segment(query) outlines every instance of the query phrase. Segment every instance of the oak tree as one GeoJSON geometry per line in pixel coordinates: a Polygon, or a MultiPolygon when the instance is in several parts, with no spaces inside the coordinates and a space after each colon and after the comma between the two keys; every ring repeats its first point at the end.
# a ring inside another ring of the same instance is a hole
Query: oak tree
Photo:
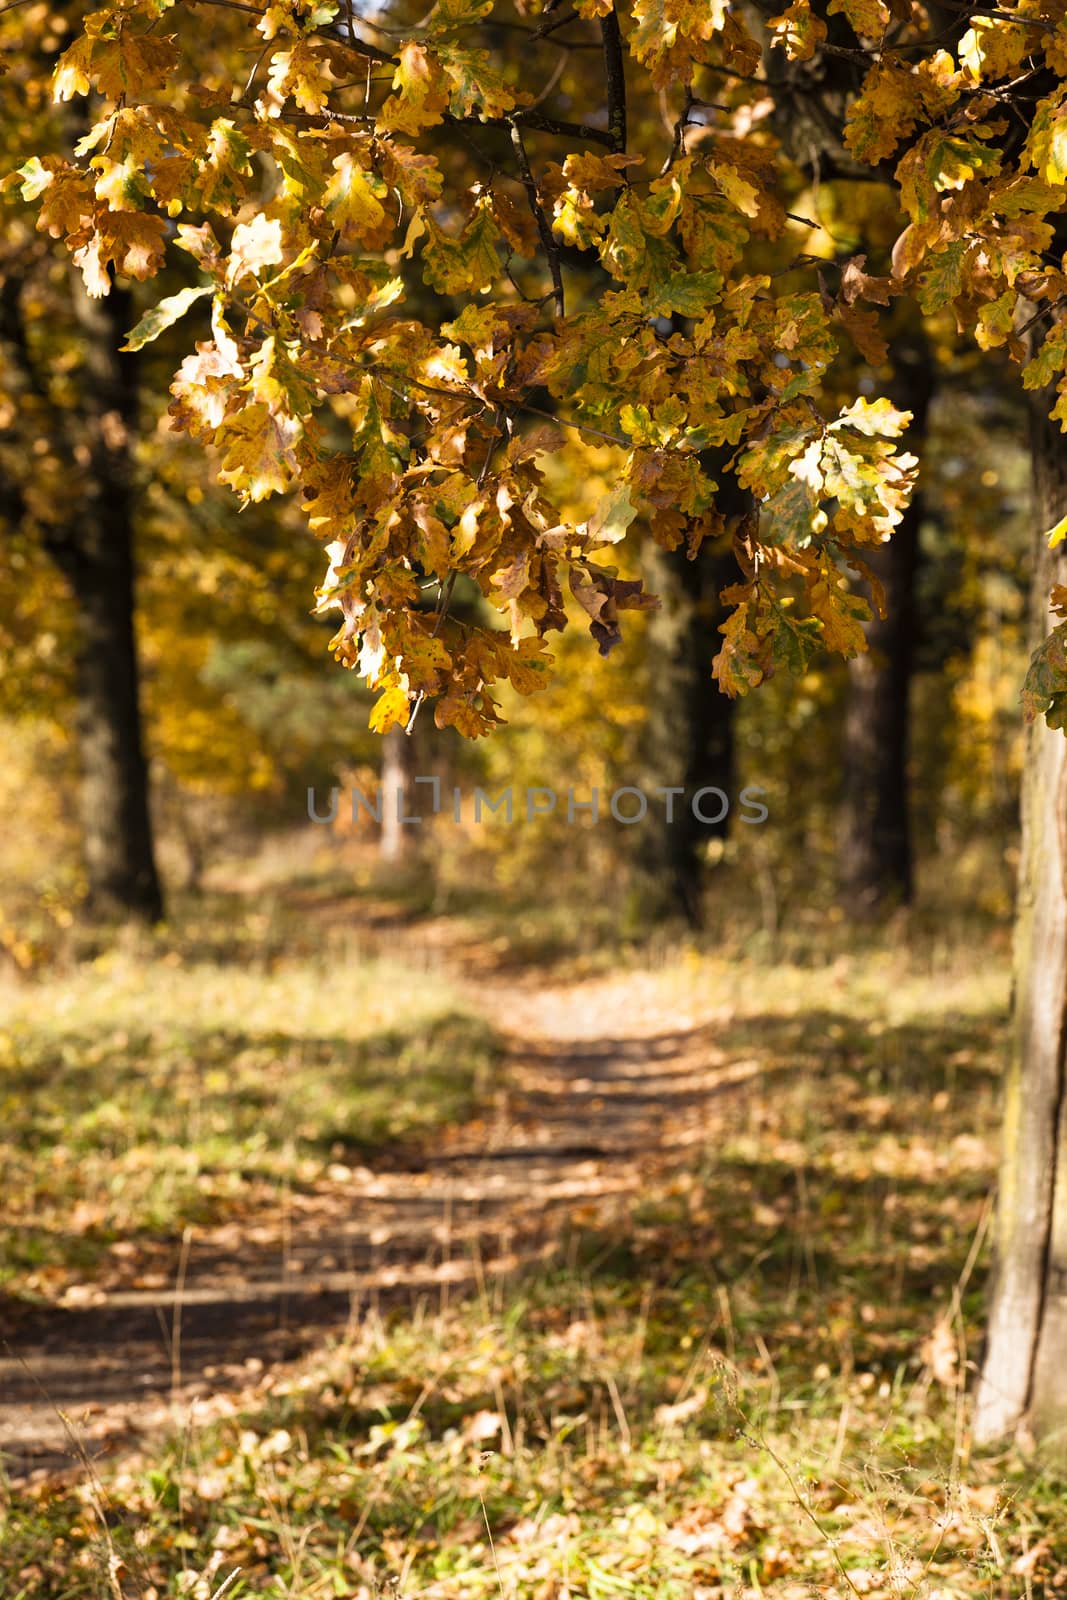
{"type": "Polygon", "coordinates": [[[91,119],[71,158],[30,152],[6,185],[70,251],[92,300],[184,261],[183,287],[150,298],[125,347],[135,352],[188,313],[201,327],[173,382],[172,421],[217,454],[220,475],[246,503],[294,493],[329,557],[317,604],[341,614],[333,652],[375,690],[374,729],[407,726],[426,700],[438,725],[475,738],[499,723],[498,685],[530,694],[546,685],[569,594],[602,653],[617,643],[626,613],[656,604],[640,578],[622,577],[612,551],[638,523],[668,553],[729,541],[738,570],[724,590],[714,676],[728,697],[745,694],[783,667],[802,672],[821,650],[857,657],[883,598],[875,564],[905,518],[918,466],[904,439],[912,416],[890,399],[884,326],[904,297],[929,321],[948,317],[994,361],[1011,360],[1054,423],[1039,429],[1044,526],[1037,530],[1034,654],[1024,691],[1032,738],[1020,928],[1018,1035],[1001,1204],[1001,1260],[978,1427],[986,1436],[1013,1428],[1029,1407],[1037,1426],[1057,1422],[1049,1376],[1067,1352],[1066,1136],[1059,1131],[1067,1002],[1062,773],[1067,706],[1067,521],[1059,425],[1067,425],[1067,278],[1061,220],[1067,200],[1067,5],[1057,0],[982,6],[902,0],[727,4],[725,0],[576,0],[538,10],[527,0],[445,0],[366,11],[351,0],[112,0],[84,17],[54,76],[58,100],[88,99],[91,119]],[[574,519],[554,503],[542,464],[583,436],[619,447],[618,482],[574,519]],[[859,183],[888,194],[894,228],[844,252],[807,247],[823,195],[859,183]],[[497,610],[500,626],[451,614],[450,597],[461,575],[497,610]],[[840,398],[840,373],[859,354],[871,380],[840,398]]]}

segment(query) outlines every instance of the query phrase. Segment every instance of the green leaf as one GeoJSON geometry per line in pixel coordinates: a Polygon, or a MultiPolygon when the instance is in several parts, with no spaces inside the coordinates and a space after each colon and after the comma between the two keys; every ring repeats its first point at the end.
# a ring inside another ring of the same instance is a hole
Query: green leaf
{"type": "Polygon", "coordinates": [[[1067,321],[1059,321],[1049,331],[1040,349],[1024,368],[1022,374],[1023,387],[1029,390],[1040,389],[1050,384],[1067,366],[1067,321]]]}
{"type": "Polygon", "coordinates": [[[213,292],[213,285],[204,285],[185,289],[163,299],[146,313],[127,337],[127,341],[121,348],[126,351],[136,351],[153,341],[167,328],[171,326],[197,301],[213,292]]]}
{"type": "Polygon", "coordinates": [[[767,528],[764,538],[767,543],[779,546],[788,544],[803,548],[811,543],[812,538],[826,527],[827,516],[819,507],[808,486],[795,477],[790,477],[784,486],[766,501],[761,514],[766,518],[767,528]]]}
{"type": "Polygon", "coordinates": [[[801,676],[806,672],[811,661],[823,644],[822,627],[815,617],[795,617],[787,606],[774,604],[772,611],[774,619],[772,637],[774,659],[784,664],[793,675],[801,676]]]}
{"type": "Polygon", "coordinates": [[[1052,631],[1032,657],[1021,695],[1026,721],[1032,722],[1043,713],[1051,727],[1067,729],[1067,621],[1052,631]]]}
{"type": "Polygon", "coordinates": [[[16,171],[23,180],[20,190],[22,198],[29,201],[37,199],[52,182],[55,175],[43,166],[39,158],[34,155],[16,171]]]}
{"type": "Polygon", "coordinates": [[[423,275],[427,284],[441,294],[458,294],[478,291],[491,286],[500,273],[500,260],[495,247],[500,234],[490,211],[481,205],[458,239],[449,237],[430,220],[430,237],[423,249],[422,261],[423,275]]]}
{"type": "Polygon", "coordinates": [[[924,313],[930,316],[962,293],[962,271],[963,261],[968,249],[968,240],[956,240],[944,250],[927,255],[927,264],[920,280],[919,302],[924,313]]]}
{"type": "Polygon", "coordinates": [[[1030,162],[1045,182],[1058,186],[1067,182],[1067,107],[1064,103],[1064,89],[1061,87],[1038,105],[1027,144],[1030,162]]]}
{"type": "Polygon", "coordinates": [[[650,315],[667,316],[674,314],[695,318],[703,317],[720,297],[723,281],[721,274],[712,270],[692,273],[674,272],[665,284],[654,289],[650,294],[647,308],[650,315]]]}
{"type": "Polygon", "coordinates": [[[630,499],[629,486],[623,482],[599,503],[588,523],[588,529],[591,536],[601,543],[615,543],[622,539],[639,512],[630,499]]]}

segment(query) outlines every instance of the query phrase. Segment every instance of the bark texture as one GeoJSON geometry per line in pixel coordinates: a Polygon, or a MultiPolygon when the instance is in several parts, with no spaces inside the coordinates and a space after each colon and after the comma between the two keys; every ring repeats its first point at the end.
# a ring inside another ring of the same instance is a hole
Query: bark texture
{"type": "Polygon", "coordinates": [[[81,768],[79,804],[88,892],[86,912],[109,920],[133,917],[156,920],[163,911],[154,853],[140,707],[138,661],[135,638],[132,443],[137,424],[136,358],[119,350],[133,317],[129,294],[115,287],[103,302],[89,299],[80,272],[71,271],[69,308],[80,329],[82,362],[76,400],[56,398],[53,376],[31,346],[23,310],[24,295],[32,290],[32,280],[11,272],[0,279],[0,340],[16,386],[32,404],[37,425],[71,461],[65,502],[41,512],[39,498],[30,494],[32,463],[20,474],[17,464],[0,492],[0,512],[13,523],[30,517],[39,529],[43,545],[69,583],[69,625],[75,665],[75,721],[81,768]]]}
{"type": "MultiPolygon", "coordinates": [[[[702,925],[706,845],[710,839],[727,837],[729,811],[717,822],[703,822],[694,815],[690,799],[702,787],[720,788],[734,807],[734,706],[712,677],[711,663],[721,644],[719,625],[726,615],[718,595],[740,576],[729,536],[714,543],[706,543],[691,562],[683,549],[672,552],[650,551],[645,563],[648,585],[662,603],[648,625],[650,715],[643,748],[650,813],[638,841],[642,910],[653,919],[681,916],[694,928],[702,925]],[[673,798],[673,821],[666,822],[667,802],[653,791],[672,787],[687,791],[673,798]]],[[[717,463],[707,463],[721,484],[716,504],[729,528],[750,510],[751,499],[717,463]]],[[[709,795],[700,806],[705,816],[714,817],[721,804],[709,795]]]]}
{"type": "MultiPolygon", "coordinates": [[[[1028,729],[1022,792],[1022,833],[1014,959],[1014,1005],[995,1236],[995,1267],[985,1356],[977,1393],[974,1429],[979,1444],[1013,1435],[1022,1427],[1059,1453],[1067,1454],[1067,1128],[1064,1100],[1065,1044],[1067,1040],[1067,737],[1040,719],[1028,729]]],[[[1037,395],[1031,417],[1034,475],[1034,552],[1032,602],[1032,641],[1035,648],[1059,620],[1049,614],[1048,595],[1052,583],[1067,584],[1067,559],[1062,548],[1050,553],[1044,533],[1067,512],[1067,440],[1046,414],[1055,396],[1037,395]]]]}
{"type": "Polygon", "coordinates": [[[67,421],[78,432],[85,459],[71,481],[77,488],[67,517],[46,530],[46,547],[71,584],[76,645],[76,721],[81,770],[79,804],[90,914],[108,919],[132,917],[156,920],[162,915],[162,897],[155,861],[141,718],[136,641],[131,443],[136,425],[137,394],[133,358],[118,351],[131,315],[129,296],[116,289],[101,303],[87,297],[79,274],[72,275],[73,305],[84,335],[85,365],[81,414],[67,421]]]}
{"type": "Polygon", "coordinates": [[[417,849],[417,835],[423,825],[401,820],[416,816],[417,795],[414,780],[418,776],[416,734],[408,735],[403,727],[397,726],[385,733],[382,740],[381,786],[382,814],[379,851],[382,860],[391,864],[398,864],[410,859],[417,849]]]}
{"type": "MultiPolygon", "coordinates": [[[[867,629],[868,653],[849,661],[843,756],[844,776],[840,866],[842,900],[852,916],[872,918],[891,905],[910,902],[913,888],[913,859],[909,807],[910,698],[916,639],[915,588],[923,507],[921,494],[917,493],[889,542],[869,553],[868,563],[885,589],[886,616],[875,614],[867,629]]],[[[932,360],[922,335],[901,338],[893,347],[895,372],[889,395],[898,408],[911,411],[914,419],[902,445],[920,455],[932,389],[932,360]]]]}

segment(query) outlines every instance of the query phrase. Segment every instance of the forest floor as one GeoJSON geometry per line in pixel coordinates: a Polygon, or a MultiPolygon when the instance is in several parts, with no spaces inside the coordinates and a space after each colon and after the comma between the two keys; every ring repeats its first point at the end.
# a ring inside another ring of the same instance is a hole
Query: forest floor
{"type": "Polygon", "coordinates": [[[893,943],[822,962],[756,961],[690,948],[583,972],[521,964],[474,922],[429,916],[307,883],[266,899],[230,891],[158,936],[11,989],[5,1000],[0,1219],[0,1455],[0,1594],[7,1600],[180,1595],[324,1596],[529,1594],[539,1600],[647,1596],[1052,1595],[1067,1588],[1067,1515],[1060,1482],[1009,1453],[971,1457],[965,1391],[980,1327],[1007,983],[1004,950],[893,943]]]}

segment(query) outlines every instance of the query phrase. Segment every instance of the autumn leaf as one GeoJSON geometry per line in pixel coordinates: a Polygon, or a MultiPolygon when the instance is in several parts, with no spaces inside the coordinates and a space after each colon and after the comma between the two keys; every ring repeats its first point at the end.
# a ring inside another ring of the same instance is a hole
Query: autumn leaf
{"type": "MultiPolygon", "coordinates": [[[[93,94],[101,102],[66,144],[26,138],[0,188],[44,253],[67,251],[92,297],[175,266],[125,343],[140,350],[210,295],[212,337],[183,358],[172,385],[171,424],[222,453],[222,478],[246,502],[297,489],[310,529],[345,560],[332,598],[344,613],[333,651],[390,695],[377,725],[420,692],[437,698],[437,722],[476,738],[500,723],[494,684],[530,693],[549,673],[538,636],[567,624],[563,577],[602,652],[618,642],[622,612],[652,604],[638,577],[595,564],[597,548],[633,543],[638,525],[661,549],[692,555],[726,530],[719,498],[732,481],[750,503],[738,541],[748,585],[735,586],[714,672],[725,693],[743,693],[782,665],[800,671],[819,649],[861,649],[867,612],[836,572],[893,536],[909,503],[918,464],[901,442],[910,418],[881,399],[848,399],[849,359],[883,366],[908,315],[955,327],[983,352],[1003,348],[1029,391],[1058,386],[1051,416],[1067,426],[1067,274],[1054,242],[1067,179],[1067,50],[1062,29],[989,16],[963,18],[952,40],[900,0],[782,0],[771,16],[716,0],[632,0],[615,39],[610,0],[577,0],[577,20],[605,49],[607,98],[583,99],[570,35],[557,69],[534,70],[559,52],[554,23],[503,29],[488,0],[443,0],[384,34],[327,0],[275,0],[166,35],[167,0],[111,0],[71,21],[53,83],[60,103],[93,94]],[[453,578],[478,590],[507,618],[507,629],[449,618],[427,638],[421,589],[453,578]],[[608,483],[587,467],[592,443],[619,451],[608,483]],[[544,412],[560,423],[551,447],[524,443],[544,412]]],[[[1058,695],[1045,654],[1027,693],[1058,695]]],[[[27,127],[56,115],[31,92],[27,127]]],[[[25,66],[15,21],[4,61],[25,66]]]]}
{"type": "Polygon", "coordinates": [[[830,426],[835,432],[847,427],[856,430],[869,437],[900,437],[912,420],[912,413],[898,409],[892,402],[885,398],[879,398],[872,402],[861,396],[849,406],[842,407],[838,417],[830,426]]]}
{"type": "Polygon", "coordinates": [[[877,62],[865,78],[861,92],[852,103],[847,113],[844,140],[847,149],[861,161],[874,165],[889,156],[914,129],[922,113],[923,105],[921,83],[901,60],[887,57],[877,62]]]}
{"type": "Polygon", "coordinates": [[[773,36],[773,43],[783,48],[788,58],[797,61],[809,61],[827,35],[826,23],[811,11],[809,0],[794,0],[787,10],[778,16],[769,19],[767,25],[773,36]]]}
{"type": "Polygon", "coordinates": [[[435,58],[419,43],[407,40],[400,48],[398,62],[392,82],[393,95],[385,101],[377,120],[380,128],[414,135],[441,122],[449,101],[450,91],[435,58]]]}
{"type": "Polygon", "coordinates": [[[631,500],[629,487],[625,482],[620,484],[601,501],[589,519],[588,532],[595,542],[604,544],[615,543],[622,539],[638,514],[637,508],[631,500]]]}
{"type": "Polygon", "coordinates": [[[481,120],[504,117],[514,110],[529,103],[531,96],[512,85],[494,65],[488,51],[471,49],[451,43],[438,45],[437,54],[450,85],[449,105],[453,114],[461,118],[477,117],[481,120]]]}
{"type": "Polygon", "coordinates": [[[877,313],[872,310],[866,310],[856,304],[843,303],[838,308],[838,314],[846,332],[862,356],[873,366],[879,366],[887,359],[889,347],[881,330],[877,313]]]}
{"type": "Polygon", "coordinates": [[[1038,104],[1027,141],[1027,154],[1029,162],[1046,183],[1058,186],[1067,183],[1067,90],[1061,87],[1038,104]]]}
{"type": "Polygon", "coordinates": [[[825,554],[820,560],[817,573],[807,590],[808,603],[815,618],[821,623],[823,645],[828,649],[847,657],[854,657],[866,649],[864,626],[872,617],[867,601],[849,592],[845,578],[834,567],[825,554]]]}
{"type": "Polygon", "coordinates": [[[474,292],[492,285],[500,271],[500,261],[495,247],[500,232],[489,207],[480,205],[460,236],[456,238],[450,237],[431,222],[429,239],[422,252],[422,267],[425,281],[442,295],[474,292]]]}
{"type": "Polygon", "coordinates": [[[215,435],[215,443],[222,453],[222,465],[219,475],[220,481],[231,484],[244,500],[256,502],[285,491],[290,485],[295,467],[293,448],[304,430],[297,420],[272,413],[265,404],[256,403],[247,406],[221,423],[215,435]]]}
{"type": "Polygon", "coordinates": [[[226,281],[229,286],[235,286],[248,276],[257,275],[264,267],[280,264],[284,258],[281,224],[277,218],[270,219],[260,212],[251,222],[238,224],[233,231],[230,255],[226,273],[226,281]]]}
{"type": "Polygon", "coordinates": [[[334,172],[325,189],[323,198],[325,210],[331,222],[345,238],[359,238],[377,233],[386,217],[380,198],[388,192],[381,179],[361,167],[350,152],[343,152],[333,162],[334,172]]]}
{"type": "Polygon", "coordinates": [[[883,0],[830,0],[827,9],[827,15],[844,14],[856,33],[862,37],[881,38],[890,20],[890,10],[883,0]]]}
{"type": "Polygon", "coordinates": [[[373,731],[383,734],[393,727],[405,725],[410,718],[411,704],[407,690],[400,686],[394,685],[386,690],[375,703],[370,716],[370,726],[373,731]]]}
{"type": "Polygon", "coordinates": [[[1051,728],[1067,730],[1067,621],[1056,627],[1033,654],[1026,676],[1021,696],[1025,720],[1030,724],[1043,714],[1051,728]]]}
{"type": "Polygon", "coordinates": [[[198,300],[213,292],[213,285],[190,287],[160,301],[146,313],[128,335],[126,342],[122,348],[129,351],[137,351],[152,341],[184,315],[187,309],[198,300]]]}
{"type": "Polygon", "coordinates": [[[754,608],[752,598],[741,598],[719,630],[724,636],[723,646],[713,660],[712,671],[722,690],[732,698],[746,694],[765,679],[769,663],[765,637],[755,632],[750,625],[750,613],[754,608]]]}

